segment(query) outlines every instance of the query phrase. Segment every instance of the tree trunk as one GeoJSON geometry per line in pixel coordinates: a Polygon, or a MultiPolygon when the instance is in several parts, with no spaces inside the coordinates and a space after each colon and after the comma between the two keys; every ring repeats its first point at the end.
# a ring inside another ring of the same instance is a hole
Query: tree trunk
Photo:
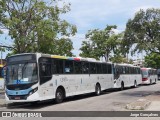
{"type": "Polygon", "coordinates": [[[105,56],[105,61],[108,62],[109,60],[109,53],[106,53],[105,56]]]}

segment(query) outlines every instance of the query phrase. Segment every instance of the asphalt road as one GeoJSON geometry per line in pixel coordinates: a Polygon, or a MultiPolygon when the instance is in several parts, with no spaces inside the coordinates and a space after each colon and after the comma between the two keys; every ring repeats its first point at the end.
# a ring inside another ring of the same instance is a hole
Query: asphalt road
{"type": "MultiPolygon", "coordinates": [[[[122,91],[116,90],[108,90],[103,92],[102,95],[98,96],[94,96],[93,94],[83,95],[76,96],[68,98],[62,103],[60,104],[55,104],[54,101],[49,101],[41,102],[37,104],[15,104],[11,105],[8,107],[0,107],[0,111],[127,111],[125,108],[126,104],[133,102],[139,99],[144,98],[157,91],[160,91],[160,83],[159,80],[157,84],[140,86],[137,88],[128,88],[122,91]]],[[[120,117],[121,118],[117,117],[57,117],[52,118],[47,117],[49,118],[37,118],[40,120],[64,120],[62,119],[69,120],[98,120],[96,119],[101,120],[128,120],[128,119],[132,120],[136,120],[136,118],[120,117]]],[[[13,119],[18,120],[22,118],[1,118],[1,120],[8,120],[10,119],[15,120],[13,119]]],[[[138,120],[150,120],[151,118],[146,117],[144,118],[138,118],[138,120]]],[[[152,120],[157,120],[160,118],[152,118],[152,120]]],[[[2,98],[5,96],[1,95],[2,98]]],[[[24,120],[28,118],[23,118],[24,120]]],[[[31,118],[34,119],[38,119],[36,118],[31,118]]]]}
{"type": "Polygon", "coordinates": [[[31,103],[25,104],[16,104],[10,105],[7,107],[0,107],[0,111],[12,111],[10,110],[17,111],[127,111],[125,108],[126,104],[137,100],[145,97],[157,91],[160,91],[160,83],[158,80],[157,84],[150,85],[146,85],[140,86],[137,88],[126,88],[126,89],[122,91],[116,90],[108,90],[103,92],[102,95],[98,96],[93,95],[95,94],[80,95],[68,98],[62,103],[60,104],[55,104],[53,100],[41,102],[36,104],[29,104],[31,103]]]}

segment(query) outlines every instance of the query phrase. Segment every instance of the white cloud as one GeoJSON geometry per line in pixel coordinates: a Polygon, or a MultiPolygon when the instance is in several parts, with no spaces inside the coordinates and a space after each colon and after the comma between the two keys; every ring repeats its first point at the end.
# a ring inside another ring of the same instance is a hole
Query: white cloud
{"type": "Polygon", "coordinates": [[[0,29],[3,33],[4,34],[8,34],[9,32],[9,30],[7,29],[0,29]]]}
{"type": "MultiPolygon", "coordinates": [[[[71,23],[76,25],[78,29],[78,36],[81,34],[85,35],[89,29],[97,29],[95,28],[104,29],[108,23],[108,25],[117,25],[117,30],[114,31],[117,33],[124,31],[125,29],[126,24],[128,20],[129,19],[134,17],[135,13],[141,9],[153,8],[160,8],[160,1],[158,0],[113,0],[84,0],[86,1],[78,0],[65,0],[66,2],[70,2],[71,4],[71,11],[63,16],[66,19],[71,23]]],[[[81,47],[81,46],[80,42],[83,41],[77,37],[77,38],[75,41],[73,36],[74,46],[74,47],[77,51],[77,53],[80,52],[76,49],[81,47]]]]}
{"type": "MultiPolygon", "coordinates": [[[[66,15],[66,18],[78,26],[80,30],[84,30],[88,28],[93,28],[97,24],[99,25],[101,22],[104,26],[105,25],[109,23],[112,23],[112,19],[114,24],[115,23],[119,24],[119,19],[123,19],[126,15],[126,17],[125,21],[127,22],[127,18],[128,19],[133,16],[137,9],[140,8],[145,8],[145,6],[152,7],[160,7],[160,5],[156,3],[160,3],[160,1],[156,0],[154,0],[154,2],[151,0],[84,0],[86,1],[78,0],[66,0],[67,3],[69,1],[71,4],[71,11],[66,15]],[[114,18],[118,20],[115,22],[114,18]]],[[[96,26],[98,27],[100,26],[96,26]]]]}

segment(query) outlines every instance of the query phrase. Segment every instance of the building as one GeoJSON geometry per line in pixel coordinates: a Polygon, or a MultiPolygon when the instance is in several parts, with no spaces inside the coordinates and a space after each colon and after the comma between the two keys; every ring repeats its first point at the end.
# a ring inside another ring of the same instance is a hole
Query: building
{"type": "Polygon", "coordinates": [[[139,59],[133,61],[133,65],[137,66],[144,67],[144,62],[146,61],[139,59]]]}

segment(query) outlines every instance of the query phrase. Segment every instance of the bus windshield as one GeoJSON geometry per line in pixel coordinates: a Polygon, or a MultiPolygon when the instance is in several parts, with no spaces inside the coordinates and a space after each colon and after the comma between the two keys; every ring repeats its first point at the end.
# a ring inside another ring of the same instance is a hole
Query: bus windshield
{"type": "Polygon", "coordinates": [[[143,78],[148,77],[148,70],[142,70],[142,76],[143,78]]]}
{"type": "Polygon", "coordinates": [[[36,63],[32,63],[26,62],[27,63],[12,64],[7,66],[7,72],[6,83],[7,85],[18,84],[24,84],[33,83],[38,81],[37,69],[37,65],[36,63]]]}

